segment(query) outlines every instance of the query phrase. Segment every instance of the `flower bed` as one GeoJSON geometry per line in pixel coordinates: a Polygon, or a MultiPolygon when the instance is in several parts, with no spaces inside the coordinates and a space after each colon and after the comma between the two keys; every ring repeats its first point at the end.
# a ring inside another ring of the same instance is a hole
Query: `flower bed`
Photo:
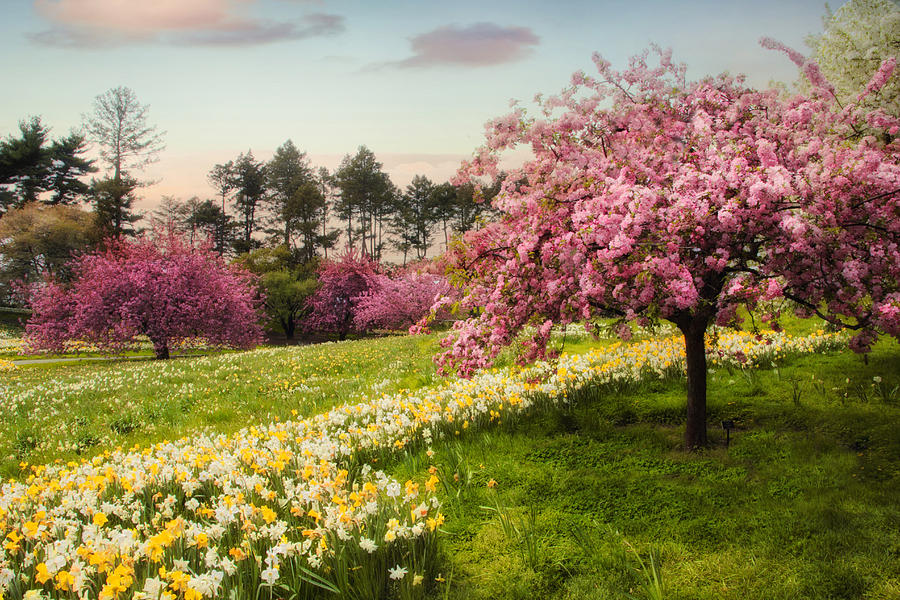
{"type": "MultiPolygon", "coordinates": [[[[564,402],[574,389],[680,375],[683,371],[684,344],[679,336],[609,347],[524,368],[483,370],[470,380],[448,379],[443,385],[342,406],[309,419],[249,428],[231,436],[187,438],[146,448],[108,452],[87,462],[30,467],[23,481],[4,481],[0,490],[0,589],[3,598],[168,598],[257,597],[257,588],[272,597],[289,596],[307,597],[320,587],[363,598],[420,596],[431,572],[437,530],[443,520],[436,492],[439,477],[433,468],[418,481],[399,482],[369,466],[395,452],[526,411],[536,402],[564,402]]],[[[744,369],[772,362],[787,354],[819,352],[846,345],[844,336],[820,332],[803,338],[772,332],[761,335],[721,333],[711,340],[710,364],[744,369]]]]}

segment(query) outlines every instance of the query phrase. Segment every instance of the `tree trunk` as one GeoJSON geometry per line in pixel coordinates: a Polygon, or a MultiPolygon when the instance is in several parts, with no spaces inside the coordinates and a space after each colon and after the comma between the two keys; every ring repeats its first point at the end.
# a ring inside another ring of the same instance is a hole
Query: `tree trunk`
{"type": "Polygon", "coordinates": [[[686,354],[687,395],[687,416],[685,434],[685,445],[688,450],[693,450],[707,445],[706,401],[707,391],[707,369],[705,341],[705,335],[707,324],[706,320],[694,318],[682,322],[678,325],[684,335],[686,354]]]}
{"type": "Polygon", "coordinates": [[[155,358],[159,360],[169,359],[170,357],[167,340],[163,339],[164,340],[151,340],[153,344],[155,353],[155,358]]]}
{"type": "Polygon", "coordinates": [[[284,324],[284,328],[286,337],[286,339],[290,341],[294,340],[295,330],[295,322],[293,318],[288,318],[284,324]]]}

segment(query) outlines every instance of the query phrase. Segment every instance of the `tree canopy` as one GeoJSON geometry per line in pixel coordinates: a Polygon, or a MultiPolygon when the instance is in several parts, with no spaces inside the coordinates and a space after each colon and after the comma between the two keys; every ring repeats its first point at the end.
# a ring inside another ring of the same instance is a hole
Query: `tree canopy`
{"type": "Polygon", "coordinates": [[[34,348],[61,351],[66,341],[84,340],[112,350],[133,343],[137,335],[146,335],[153,344],[157,358],[168,358],[172,343],[181,340],[201,336],[213,345],[250,348],[262,341],[258,311],[260,300],[249,273],[235,266],[226,265],[219,256],[204,247],[196,248],[174,233],[166,232],[153,239],[146,237],[135,240],[109,240],[105,249],[77,257],[71,267],[73,278],[69,285],[54,281],[34,288],[31,298],[32,315],[26,326],[26,340],[34,348]]]}
{"type": "MultiPolygon", "coordinates": [[[[833,13],[829,8],[824,19],[824,31],[820,34],[810,36],[806,41],[812,51],[811,59],[815,61],[828,81],[834,86],[835,92],[840,101],[846,104],[853,103],[883,61],[891,57],[900,58],[900,3],[896,0],[850,0],[833,13]]],[[[895,117],[900,117],[900,80],[896,76],[864,100],[865,107],[885,109],[895,117]]],[[[809,84],[801,80],[802,87],[808,90],[809,84]]]]}
{"type": "MultiPolygon", "coordinates": [[[[500,213],[499,221],[467,235],[451,256],[457,280],[467,284],[463,305],[477,316],[457,323],[439,360],[443,368],[471,374],[528,329],[524,360],[543,355],[553,326],[617,315],[624,321],[671,320],[686,339],[688,390],[686,444],[691,448],[706,444],[706,375],[705,334],[711,323],[733,324],[739,307],[778,297],[790,298],[803,314],[817,313],[837,325],[854,328],[853,348],[867,350],[879,331],[900,336],[900,148],[897,141],[882,144],[879,132],[897,133],[900,122],[881,113],[875,119],[859,105],[841,108],[815,64],[769,40],[765,45],[787,51],[811,79],[811,94],[784,98],[776,90],[754,91],[739,77],[722,76],[690,82],[667,52],[655,50],[656,63],[644,52],[620,72],[596,54],[597,76],[577,72],[563,94],[540,100],[536,117],[520,108],[490,124],[487,143],[462,170],[460,182],[495,174],[502,151],[520,144],[531,146],[535,157],[508,177],[493,205],[500,213]],[[850,135],[864,128],[875,135],[850,135]]],[[[885,61],[865,89],[874,94],[892,74],[894,61],[885,61]]]]}
{"type": "Polygon", "coordinates": [[[18,304],[15,287],[19,284],[34,284],[41,281],[45,276],[64,281],[70,277],[68,266],[74,254],[91,248],[99,242],[99,235],[93,215],[76,207],[60,205],[48,206],[36,201],[6,213],[0,221],[0,304],[18,304]]]}
{"type": "Polygon", "coordinates": [[[353,249],[349,249],[336,259],[329,259],[322,261],[317,272],[319,287],[309,299],[308,304],[310,311],[304,326],[312,330],[337,333],[342,341],[349,333],[364,332],[366,327],[356,321],[356,305],[361,296],[372,289],[378,270],[378,264],[363,253],[353,249]]]}
{"type": "Polygon", "coordinates": [[[119,86],[97,96],[94,101],[93,112],[85,118],[85,128],[90,140],[98,146],[101,160],[107,167],[109,173],[103,178],[92,182],[91,189],[98,219],[108,234],[115,236],[135,233],[129,225],[140,219],[140,215],[133,214],[134,191],[144,184],[136,178],[134,172],[157,160],[159,152],[164,148],[163,135],[154,125],[150,125],[147,120],[148,106],[139,102],[134,91],[127,87],[119,86]]]}
{"type": "Polygon", "coordinates": [[[290,250],[284,244],[273,248],[267,247],[259,248],[241,256],[236,262],[258,277],[258,283],[265,298],[264,306],[269,320],[269,328],[276,331],[280,329],[289,341],[294,339],[297,325],[309,311],[308,301],[317,288],[318,283],[315,278],[316,262],[303,263],[296,261],[290,250]]]}
{"type": "Polygon", "coordinates": [[[97,170],[92,161],[83,157],[86,147],[85,137],[72,131],[68,136],[53,140],[49,139],[50,129],[43,124],[40,118],[33,117],[19,123],[20,136],[16,137],[11,135],[0,142],[0,214],[11,208],[20,208],[29,202],[40,200],[49,204],[72,204],[90,192],[88,186],[80,178],[97,170]]]}

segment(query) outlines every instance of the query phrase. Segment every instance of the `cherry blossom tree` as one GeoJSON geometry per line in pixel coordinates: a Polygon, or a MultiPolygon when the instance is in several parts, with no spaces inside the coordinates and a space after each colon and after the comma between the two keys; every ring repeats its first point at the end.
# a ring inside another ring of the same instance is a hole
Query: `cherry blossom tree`
{"type": "Polygon", "coordinates": [[[787,98],[774,91],[750,90],[741,77],[719,76],[689,83],[684,68],[659,49],[634,57],[621,73],[596,54],[597,76],[575,73],[570,87],[556,97],[538,98],[534,114],[517,106],[512,114],[488,123],[487,142],[461,170],[456,184],[496,176],[501,153],[520,144],[530,146],[534,157],[508,176],[493,205],[501,215],[492,225],[470,233],[449,255],[455,278],[465,282],[466,294],[461,306],[477,316],[457,323],[436,360],[444,372],[455,369],[464,376],[485,365],[525,330],[534,332],[525,342],[524,361],[544,355],[552,326],[617,315],[623,322],[669,320],[683,332],[686,348],[687,394],[686,446],[692,448],[706,445],[706,331],[712,323],[735,324],[737,307],[780,297],[794,301],[800,314],[815,314],[856,332],[850,344],[858,351],[867,351],[880,332],[900,337],[900,149],[897,119],[880,110],[866,111],[860,107],[866,96],[886,85],[896,61],[886,60],[853,103],[842,107],[816,65],[770,39],[763,45],[787,52],[811,81],[810,93],[787,98]]]}
{"type": "Polygon", "coordinates": [[[429,314],[434,304],[441,298],[452,292],[446,278],[441,274],[413,272],[396,273],[393,277],[381,273],[374,278],[371,290],[357,299],[354,320],[358,329],[366,330],[376,328],[399,330],[410,327],[429,314]]]}
{"type": "Polygon", "coordinates": [[[357,303],[360,297],[373,288],[379,272],[378,265],[370,258],[355,249],[350,248],[335,260],[323,260],[317,272],[319,287],[309,300],[310,313],[307,317],[304,324],[307,330],[337,333],[340,340],[344,340],[349,333],[363,333],[369,328],[363,323],[357,323],[355,318],[357,303]]]}
{"type": "Polygon", "coordinates": [[[133,241],[109,240],[104,250],[82,255],[75,259],[71,268],[74,275],[69,286],[52,280],[33,289],[30,301],[33,313],[26,326],[26,341],[33,348],[62,352],[66,341],[83,340],[107,349],[117,350],[132,344],[137,336],[145,335],[152,341],[157,359],[169,358],[170,345],[180,340],[201,336],[213,345],[248,349],[260,343],[263,334],[258,322],[261,302],[248,272],[227,264],[208,248],[194,248],[173,232],[133,241]]]}

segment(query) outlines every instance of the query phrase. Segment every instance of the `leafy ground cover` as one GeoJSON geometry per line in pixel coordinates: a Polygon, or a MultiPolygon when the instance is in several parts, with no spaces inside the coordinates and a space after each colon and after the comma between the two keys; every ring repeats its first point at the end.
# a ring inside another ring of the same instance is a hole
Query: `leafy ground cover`
{"type": "MultiPolygon", "coordinates": [[[[263,543],[282,522],[341,552],[323,566],[331,586],[349,586],[363,597],[570,597],[655,597],[644,576],[661,575],[667,598],[726,597],[890,597],[897,594],[898,516],[897,377],[900,355],[895,343],[882,343],[868,364],[849,354],[827,351],[835,345],[826,339],[805,347],[783,336],[762,338],[746,335],[720,339],[724,351],[712,354],[711,419],[733,419],[736,427],[727,449],[714,433],[714,448],[691,456],[680,450],[684,389],[677,377],[678,341],[623,345],[608,340],[583,357],[573,356],[539,372],[502,369],[474,381],[431,386],[434,338],[399,338],[222,356],[222,374],[239,355],[253,365],[215,388],[210,375],[195,390],[199,404],[218,405],[216,395],[242,377],[259,391],[265,382],[285,381],[284,366],[306,361],[297,371],[317,370],[362,408],[322,412],[336,397],[305,408],[317,418],[281,424],[297,409],[297,390],[283,384],[257,399],[261,413],[209,424],[190,410],[174,430],[201,433],[139,454],[107,453],[92,461],[30,470],[35,493],[52,499],[52,473],[69,473],[57,481],[109,481],[109,489],[83,492],[88,503],[69,523],[96,537],[87,557],[113,573],[168,588],[187,598],[189,589],[213,590],[223,582],[241,594],[271,576],[299,582],[293,564],[301,550],[316,561],[315,545],[263,543]],[[140,543],[126,543],[140,565],[155,539],[168,572],[166,577],[95,556],[127,522],[114,489],[124,483],[132,487],[143,512],[175,516],[138,526],[140,543]],[[337,526],[348,492],[362,496],[364,481],[377,514],[353,518],[356,529],[337,526]],[[323,469],[318,488],[277,473],[279,459],[299,469],[323,469]],[[199,434],[244,425],[250,418],[275,424],[224,439],[199,434]],[[220,464],[237,467],[241,482],[204,481],[203,473],[220,464]],[[426,500],[428,521],[408,513],[420,492],[440,498],[440,513],[426,500]],[[215,520],[237,509],[244,533],[217,531],[215,520]],[[328,439],[356,450],[344,458],[336,457],[328,439]],[[240,565],[239,577],[226,576],[228,556],[240,565]],[[777,370],[755,371],[741,367],[777,362],[777,370]],[[330,503],[306,496],[305,489],[319,489],[330,503]],[[200,493],[190,500],[193,477],[199,477],[200,493]],[[252,550],[257,561],[240,562],[241,552],[252,550]],[[801,358],[792,353],[819,349],[819,355],[801,358]],[[172,468],[149,475],[153,464],[172,468]],[[388,472],[372,479],[372,465],[388,472]],[[391,534],[408,541],[388,544],[391,534]],[[374,399],[378,389],[395,393],[374,399]],[[299,447],[283,443],[296,435],[299,447]],[[438,537],[429,536],[442,520],[438,537]]],[[[90,369],[80,366],[17,370],[16,375],[55,378],[90,369]]],[[[118,434],[123,441],[177,438],[162,428],[118,434]]],[[[116,370],[141,373],[145,365],[114,365],[100,380],[116,370]]],[[[52,531],[52,523],[38,513],[29,526],[52,531]]],[[[106,442],[84,449],[84,456],[113,447],[106,442]]],[[[44,550],[44,568],[61,569],[44,550]]],[[[149,373],[122,384],[135,390],[149,373]]],[[[306,592],[330,596],[320,587],[307,585],[306,592]]],[[[42,577],[33,562],[26,576],[42,577]]],[[[4,517],[15,529],[18,513],[4,517]]],[[[54,508],[57,529],[64,516],[54,508]]],[[[587,349],[582,339],[568,348],[587,349]]],[[[23,501],[32,489],[18,488],[23,501]]],[[[279,597],[271,586],[263,597],[279,597]]]]}

